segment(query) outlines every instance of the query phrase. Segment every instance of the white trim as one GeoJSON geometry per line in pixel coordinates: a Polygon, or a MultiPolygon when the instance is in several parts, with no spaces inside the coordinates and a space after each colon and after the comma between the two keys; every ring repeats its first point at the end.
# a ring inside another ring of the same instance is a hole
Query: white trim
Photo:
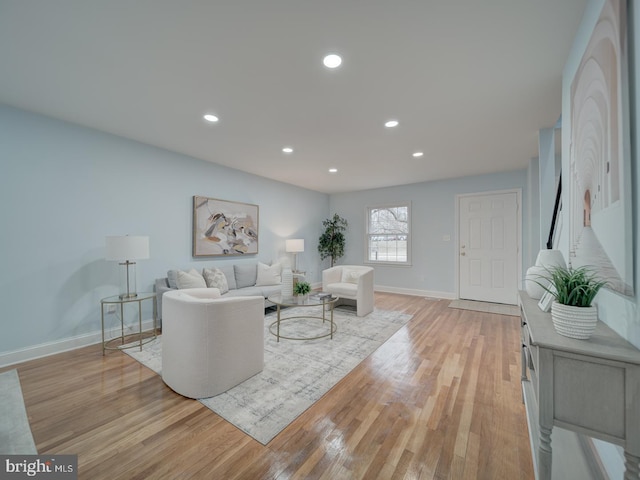
{"type": "Polygon", "coordinates": [[[413,208],[411,199],[406,201],[402,201],[370,205],[365,205],[365,212],[364,247],[364,257],[363,264],[371,266],[379,265],[382,266],[401,266],[412,267],[412,234],[413,236],[412,213],[413,208]],[[370,217],[371,209],[396,208],[400,207],[407,207],[408,211],[408,223],[407,246],[407,262],[391,261],[385,261],[369,260],[369,235],[370,217]]]}
{"type": "Polygon", "coordinates": [[[515,193],[517,204],[517,240],[518,244],[517,265],[517,290],[523,290],[522,255],[522,188],[515,188],[513,189],[499,190],[473,193],[457,194],[455,198],[455,210],[454,215],[455,229],[455,249],[454,253],[455,257],[455,286],[456,290],[455,295],[456,299],[460,298],[459,294],[460,290],[459,279],[459,254],[460,220],[459,215],[460,199],[464,197],[474,197],[488,195],[515,193]]]}
{"type": "MultiPolygon", "coordinates": [[[[99,330],[94,332],[51,342],[48,342],[33,346],[7,352],[0,353],[0,368],[36,359],[101,343],[102,339],[102,332],[99,330]]],[[[153,319],[143,320],[143,330],[151,330],[153,327],[153,319]]]]}

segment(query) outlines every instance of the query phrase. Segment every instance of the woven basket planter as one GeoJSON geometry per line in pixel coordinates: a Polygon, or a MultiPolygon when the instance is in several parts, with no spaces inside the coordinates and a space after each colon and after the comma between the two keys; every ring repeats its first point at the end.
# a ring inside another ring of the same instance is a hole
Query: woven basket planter
{"type": "Polygon", "coordinates": [[[553,324],[557,333],[570,338],[586,340],[590,338],[596,328],[597,320],[597,309],[595,306],[587,307],[578,307],[565,305],[553,302],[551,309],[551,315],[553,324]]]}

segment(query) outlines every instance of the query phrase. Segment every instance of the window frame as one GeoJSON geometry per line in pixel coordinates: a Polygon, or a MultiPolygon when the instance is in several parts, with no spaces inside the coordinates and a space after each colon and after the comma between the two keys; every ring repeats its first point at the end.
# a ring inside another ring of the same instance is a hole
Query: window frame
{"type": "Polygon", "coordinates": [[[364,263],[372,265],[398,266],[402,267],[407,266],[411,266],[412,234],[412,210],[410,201],[399,202],[371,205],[365,207],[365,219],[366,223],[365,228],[364,242],[365,246],[364,251],[364,263]],[[371,234],[369,231],[371,223],[371,218],[372,210],[386,209],[384,208],[407,208],[407,257],[406,261],[373,260],[369,258],[370,236],[379,234],[371,234]]]}

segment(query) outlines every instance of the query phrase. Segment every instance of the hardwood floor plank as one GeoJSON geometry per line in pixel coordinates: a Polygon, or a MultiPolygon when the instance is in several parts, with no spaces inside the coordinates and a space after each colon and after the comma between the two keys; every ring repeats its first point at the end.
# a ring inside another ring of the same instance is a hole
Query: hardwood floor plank
{"type": "Polygon", "coordinates": [[[329,479],[533,479],[533,473],[526,421],[520,390],[519,320],[515,317],[447,308],[450,301],[376,292],[376,308],[412,313],[413,319],[267,445],[260,444],[198,402],[176,394],[163,383],[161,377],[121,352],[110,352],[104,357],[98,345],[39,359],[3,369],[18,368],[28,415],[39,453],[77,453],[80,479],[248,479],[252,480],[329,479]]]}

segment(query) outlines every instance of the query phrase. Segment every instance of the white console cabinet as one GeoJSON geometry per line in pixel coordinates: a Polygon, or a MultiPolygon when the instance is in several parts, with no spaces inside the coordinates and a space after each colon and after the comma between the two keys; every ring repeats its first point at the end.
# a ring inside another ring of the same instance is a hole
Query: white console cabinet
{"type": "Polygon", "coordinates": [[[532,444],[533,461],[537,479],[547,480],[552,478],[552,449],[556,447],[551,440],[552,431],[554,426],[623,446],[625,453],[625,480],[640,478],[640,351],[599,321],[593,336],[588,340],[578,340],[565,337],[556,333],[549,314],[539,310],[536,300],[531,299],[525,292],[520,292],[522,348],[522,383],[532,444]]]}

